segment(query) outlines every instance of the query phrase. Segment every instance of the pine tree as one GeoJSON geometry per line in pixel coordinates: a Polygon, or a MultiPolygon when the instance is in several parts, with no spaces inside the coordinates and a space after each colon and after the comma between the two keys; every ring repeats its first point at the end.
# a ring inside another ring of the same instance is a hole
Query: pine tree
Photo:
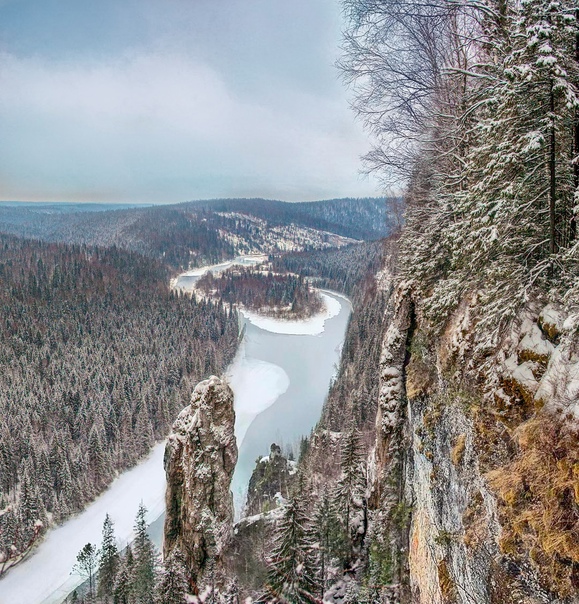
{"type": "Polygon", "coordinates": [[[116,575],[112,591],[113,599],[113,604],[130,604],[132,589],[131,591],[132,551],[129,545],[126,556],[120,562],[116,575]]]}
{"type": "Polygon", "coordinates": [[[132,586],[136,604],[153,604],[156,573],[156,556],[154,546],[147,532],[146,514],[147,510],[141,502],[136,518],[134,530],[136,535],[133,546],[134,559],[134,563],[132,571],[132,586]]]}
{"type": "Polygon", "coordinates": [[[88,542],[77,555],[77,561],[73,568],[73,571],[87,578],[89,582],[89,599],[94,594],[94,577],[97,566],[98,554],[96,546],[88,542]]]}
{"type": "Polygon", "coordinates": [[[185,562],[182,554],[178,549],[174,549],[169,555],[164,562],[164,566],[157,583],[156,592],[156,604],[184,604],[186,596],[188,592],[188,583],[185,562]]]}
{"type": "Polygon", "coordinates": [[[299,604],[311,601],[313,594],[319,592],[319,587],[316,583],[316,574],[315,563],[312,551],[313,544],[311,540],[310,527],[310,521],[306,514],[304,501],[299,497],[295,497],[287,503],[282,516],[276,529],[273,553],[269,561],[268,578],[269,587],[275,597],[293,604],[299,604]]]}
{"type": "Polygon", "coordinates": [[[320,496],[319,501],[315,507],[310,532],[310,537],[314,546],[313,552],[316,562],[316,582],[319,586],[321,600],[328,586],[329,570],[334,559],[342,560],[346,557],[345,536],[336,513],[335,507],[326,490],[320,496]]]}
{"type": "Polygon", "coordinates": [[[22,536],[24,541],[28,540],[35,532],[37,525],[44,526],[46,522],[46,516],[43,504],[39,495],[38,488],[33,482],[31,478],[33,474],[30,459],[23,464],[24,468],[22,472],[20,491],[19,512],[22,536]]]}
{"type": "Polygon", "coordinates": [[[109,601],[110,596],[112,596],[119,563],[119,555],[116,542],[113,523],[109,515],[106,514],[102,531],[102,540],[98,568],[98,595],[103,598],[105,602],[109,601]]]}
{"type": "Polygon", "coordinates": [[[340,463],[341,467],[341,476],[337,484],[335,494],[336,508],[341,518],[341,522],[344,530],[349,552],[348,557],[352,555],[354,548],[359,545],[360,529],[365,530],[365,509],[366,469],[364,456],[359,433],[356,428],[351,428],[343,438],[340,463]]]}

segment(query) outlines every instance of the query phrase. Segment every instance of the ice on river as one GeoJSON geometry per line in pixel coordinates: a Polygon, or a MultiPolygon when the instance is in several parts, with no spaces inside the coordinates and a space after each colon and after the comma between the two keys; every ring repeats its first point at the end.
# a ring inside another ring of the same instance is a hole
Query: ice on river
{"type": "Polygon", "coordinates": [[[102,526],[106,513],[110,515],[115,525],[115,534],[122,547],[133,540],[133,524],[141,500],[148,509],[148,523],[154,520],[164,511],[166,482],[163,461],[165,443],[158,443],[147,458],[136,467],[124,473],[113,482],[110,487],[83,512],[68,521],[62,526],[52,530],[30,558],[18,566],[10,570],[0,582],[0,604],[51,604],[60,601],[83,581],[79,576],[70,574],[78,552],[88,542],[100,546],[102,526]]]}
{"type": "Polygon", "coordinates": [[[240,447],[244,437],[253,419],[274,403],[280,396],[286,392],[290,384],[289,376],[282,368],[272,363],[256,359],[246,357],[243,342],[227,374],[228,380],[234,392],[236,417],[235,431],[238,447],[240,447]]]}

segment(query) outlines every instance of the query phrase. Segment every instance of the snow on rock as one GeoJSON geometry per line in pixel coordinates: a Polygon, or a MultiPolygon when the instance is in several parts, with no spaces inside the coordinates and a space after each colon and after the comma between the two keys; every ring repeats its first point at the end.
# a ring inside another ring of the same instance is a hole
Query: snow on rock
{"type": "Polygon", "coordinates": [[[375,504],[379,501],[383,487],[386,483],[392,457],[391,447],[393,442],[393,436],[400,424],[406,397],[403,370],[406,353],[406,346],[408,330],[410,326],[410,302],[400,289],[395,293],[394,302],[394,311],[383,339],[380,363],[380,385],[377,416],[376,417],[376,440],[373,463],[381,470],[375,473],[371,487],[371,499],[375,504]]]}
{"type": "Polygon", "coordinates": [[[331,296],[325,293],[321,293],[325,308],[322,312],[307,319],[299,320],[285,320],[267,316],[245,309],[240,309],[240,312],[253,324],[259,328],[273,333],[277,333],[289,335],[320,335],[324,330],[325,322],[339,314],[342,305],[335,295],[331,296]]]}
{"type": "Polygon", "coordinates": [[[564,330],[565,317],[564,316],[560,309],[553,304],[549,304],[544,307],[539,316],[539,322],[543,330],[548,333],[551,337],[555,337],[564,330]]]}
{"type": "Polygon", "coordinates": [[[512,355],[504,362],[504,367],[510,377],[527,390],[534,394],[539,387],[539,383],[535,377],[533,369],[536,369],[536,364],[531,361],[527,361],[521,364],[518,364],[517,355],[512,355]]]}
{"type": "Polygon", "coordinates": [[[517,348],[519,355],[519,359],[523,360],[541,360],[546,362],[554,350],[554,346],[550,341],[546,339],[538,325],[533,321],[527,318],[524,321],[521,327],[521,339],[517,348]]]}
{"type": "Polygon", "coordinates": [[[562,410],[579,419],[579,342],[575,332],[576,322],[567,317],[553,304],[549,304],[538,314],[528,313],[522,317],[519,327],[508,340],[508,346],[503,346],[503,357],[498,359],[504,388],[496,388],[494,393],[495,400],[500,399],[508,402],[512,393],[508,387],[508,381],[515,385],[515,392],[522,394],[525,399],[534,400],[540,406],[544,404],[551,410],[562,410]]]}
{"type": "Polygon", "coordinates": [[[173,426],[173,431],[168,438],[165,455],[165,467],[167,482],[164,551],[165,557],[175,548],[180,548],[194,581],[199,585],[209,558],[208,543],[214,543],[214,554],[218,567],[221,562],[221,556],[232,535],[233,513],[233,497],[230,490],[230,486],[237,459],[237,449],[234,432],[235,416],[233,405],[233,392],[225,382],[213,376],[197,385],[193,393],[191,404],[180,413],[173,426]]]}
{"type": "Polygon", "coordinates": [[[289,496],[294,481],[292,477],[296,474],[297,464],[288,460],[282,453],[280,446],[274,443],[270,447],[269,457],[259,459],[249,481],[246,505],[244,509],[244,515],[253,516],[279,505],[279,500],[289,496]]]}
{"type": "Polygon", "coordinates": [[[579,343],[576,337],[568,334],[563,340],[552,355],[539,387],[535,394],[535,400],[545,402],[551,409],[561,409],[575,416],[576,420],[579,419],[579,343]]]}

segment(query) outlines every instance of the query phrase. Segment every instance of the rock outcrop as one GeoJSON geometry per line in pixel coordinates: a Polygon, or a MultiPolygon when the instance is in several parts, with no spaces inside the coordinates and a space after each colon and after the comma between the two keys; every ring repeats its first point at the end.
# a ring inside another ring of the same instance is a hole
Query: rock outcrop
{"type": "Polygon", "coordinates": [[[202,584],[218,576],[224,550],[232,536],[233,512],[233,498],[229,488],[237,459],[237,447],[234,432],[235,415],[233,405],[233,393],[229,386],[217,377],[213,376],[197,385],[193,393],[191,404],[182,411],[175,422],[167,443],[165,454],[165,468],[167,480],[164,551],[165,557],[175,548],[180,549],[185,558],[193,590],[197,592],[202,584]]]}
{"type": "Polygon", "coordinates": [[[432,334],[421,314],[421,302],[400,282],[391,298],[389,324],[384,337],[381,365],[381,384],[374,451],[372,455],[369,503],[373,518],[372,537],[388,553],[391,588],[388,601],[418,604],[536,604],[540,602],[575,602],[579,575],[579,548],[577,544],[579,492],[577,405],[579,390],[579,342],[574,321],[561,315],[555,305],[528,304],[488,352],[480,354],[486,333],[477,323],[477,295],[466,298],[440,332],[432,334]]]}
{"type": "Polygon", "coordinates": [[[289,496],[292,483],[296,473],[297,462],[288,459],[282,455],[281,448],[274,443],[270,448],[269,456],[259,459],[253,472],[249,483],[247,501],[245,511],[245,516],[253,516],[271,510],[278,506],[281,501],[289,496]]]}

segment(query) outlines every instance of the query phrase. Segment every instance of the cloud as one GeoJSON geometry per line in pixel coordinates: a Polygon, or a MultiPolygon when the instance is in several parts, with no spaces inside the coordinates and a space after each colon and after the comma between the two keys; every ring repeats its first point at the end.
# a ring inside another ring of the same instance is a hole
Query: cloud
{"type": "Polygon", "coordinates": [[[367,148],[366,138],[352,117],[345,100],[330,95],[310,93],[299,87],[276,85],[256,93],[233,84],[219,69],[186,53],[172,49],[164,52],[131,51],[106,59],[59,60],[3,53],[0,57],[0,128],[7,143],[0,150],[0,194],[3,198],[54,199],[88,198],[97,194],[104,200],[179,201],[192,198],[245,195],[263,195],[291,199],[378,193],[375,183],[361,181],[358,175],[359,157],[367,148]]]}

